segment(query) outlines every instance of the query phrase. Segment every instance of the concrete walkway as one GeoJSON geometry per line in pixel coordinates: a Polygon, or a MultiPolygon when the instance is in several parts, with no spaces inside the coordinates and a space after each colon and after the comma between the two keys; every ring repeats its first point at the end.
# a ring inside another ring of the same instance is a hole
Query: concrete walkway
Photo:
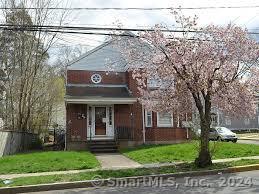
{"type": "MultiPolygon", "coordinates": [[[[101,163],[102,167],[101,169],[106,170],[114,170],[132,168],[153,168],[167,166],[171,166],[182,163],[186,163],[184,162],[160,163],[142,164],[136,163],[138,162],[133,161],[126,157],[120,154],[97,154],[96,156],[100,163],[101,163]]],[[[14,174],[0,175],[0,179],[4,180],[6,179],[10,179],[24,177],[43,176],[50,175],[73,174],[78,173],[89,172],[93,171],[100,170],[100,168],[93,168],[95,169],[76,170],[60,171],[48,172],[34,173],[18,174],[14,174]]],[[[251,157],[230,158],[213,160],[213,163],[229,162],[233,161],[237,161],[243,159],[258,159],[259,161],[259,156],[249,156],[251,157]]]]}
{"type": "Polygon", "coordinates": [[[138,163],[130,159],[119,153],[104,153],[102,154],[95,154],[95,155],[97,159],[100,163],[102,167],[102,169],[113,169],[130,168],[134,168],[141,167],[141,164],[138,163]]]}

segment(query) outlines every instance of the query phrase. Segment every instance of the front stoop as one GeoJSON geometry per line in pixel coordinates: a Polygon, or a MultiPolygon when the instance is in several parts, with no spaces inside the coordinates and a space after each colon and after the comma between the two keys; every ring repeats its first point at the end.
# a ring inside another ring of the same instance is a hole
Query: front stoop
{"type": "Polygon", "coordinates": [[[118,152],[118,145],[116,141],[114,140],[92,140],[88,142],[89,148],[89,150],[93,153],[114,153],[118,152]]]}

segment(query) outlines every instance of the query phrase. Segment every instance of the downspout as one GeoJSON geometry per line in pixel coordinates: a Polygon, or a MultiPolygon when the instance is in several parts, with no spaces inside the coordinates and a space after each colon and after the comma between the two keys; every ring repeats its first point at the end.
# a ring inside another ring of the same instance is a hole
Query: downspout
{"type": "Polygon", "coordinates": [[[220,123],[219,119],[220,121],[219,116],[219,112],[217,108],[217,126],[219,126],[219,121],[220,123]]]}
{"type": "Polygon", "coordinates": [[[65,102],[66,118],[65,121],[66,119],[65,132],[65,144],[64,149],[66,152],[67,148],[67,129],[68,125],[67,118],[67,102],[65,102]]]}
{"type": "Polygon", "coordinates": [[[143,144],[147,143],[146,142],[146,138],[145,131],[146,133],[145,128],[145,115],[144,108],[142,105],[142,125],[143,139],[143,144]]]}
{"type": "MultiPolygon", "coordinates": [[[[186,138],[189,139],[189,127],[186,127],[187,132],[186,130],[187,134],[186,132],[186,138]]],[[[188,121],[188,115],[189,114],[185,113],[185,118],[187,124],[188,121]]]]}
{"type": "MultiPolygon", "coordinates": [[[[67,103],[66,99],[64,99],[65,101],[65,107],[66,113],[66,117],[65,121],[66,119],[65,134],[65,145],[64,149],[66,152],[67,148],[67,129],[68,125],[67,118],[67,103]]],[[[66,87],[68,83],[67,78],[67,70],[68,72],[67,68],[67,64],[65,67],[65,76],[64,74],[65,80],[65,95],[66,93],[66,87]]]]}

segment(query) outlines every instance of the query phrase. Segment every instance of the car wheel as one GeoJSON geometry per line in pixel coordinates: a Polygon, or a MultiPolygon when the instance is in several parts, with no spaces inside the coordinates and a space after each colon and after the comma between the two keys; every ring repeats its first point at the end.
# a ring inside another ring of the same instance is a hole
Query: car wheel
{"type": "Polygon", "coordinates": [[[217,141],[222,141],[221,137],[219,135],[217,138],[217,141]]]}
{"type": "Polygon", "coordinates": [[[237,142],[237,139],[236,139],[231,142],[235,143],[237,142]]]}

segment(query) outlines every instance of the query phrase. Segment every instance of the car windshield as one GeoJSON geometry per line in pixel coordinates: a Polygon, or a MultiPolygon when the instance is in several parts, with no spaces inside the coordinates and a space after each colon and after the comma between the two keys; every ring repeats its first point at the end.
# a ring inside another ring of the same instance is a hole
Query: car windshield
{"type": "Polygon", "coordinates": [[[217,128],[217,131],[220,133],[228,133],[232,131],[230,130],[229,129],[224,127],[223,127],[219,127],[221,128],[217,128]]]}

